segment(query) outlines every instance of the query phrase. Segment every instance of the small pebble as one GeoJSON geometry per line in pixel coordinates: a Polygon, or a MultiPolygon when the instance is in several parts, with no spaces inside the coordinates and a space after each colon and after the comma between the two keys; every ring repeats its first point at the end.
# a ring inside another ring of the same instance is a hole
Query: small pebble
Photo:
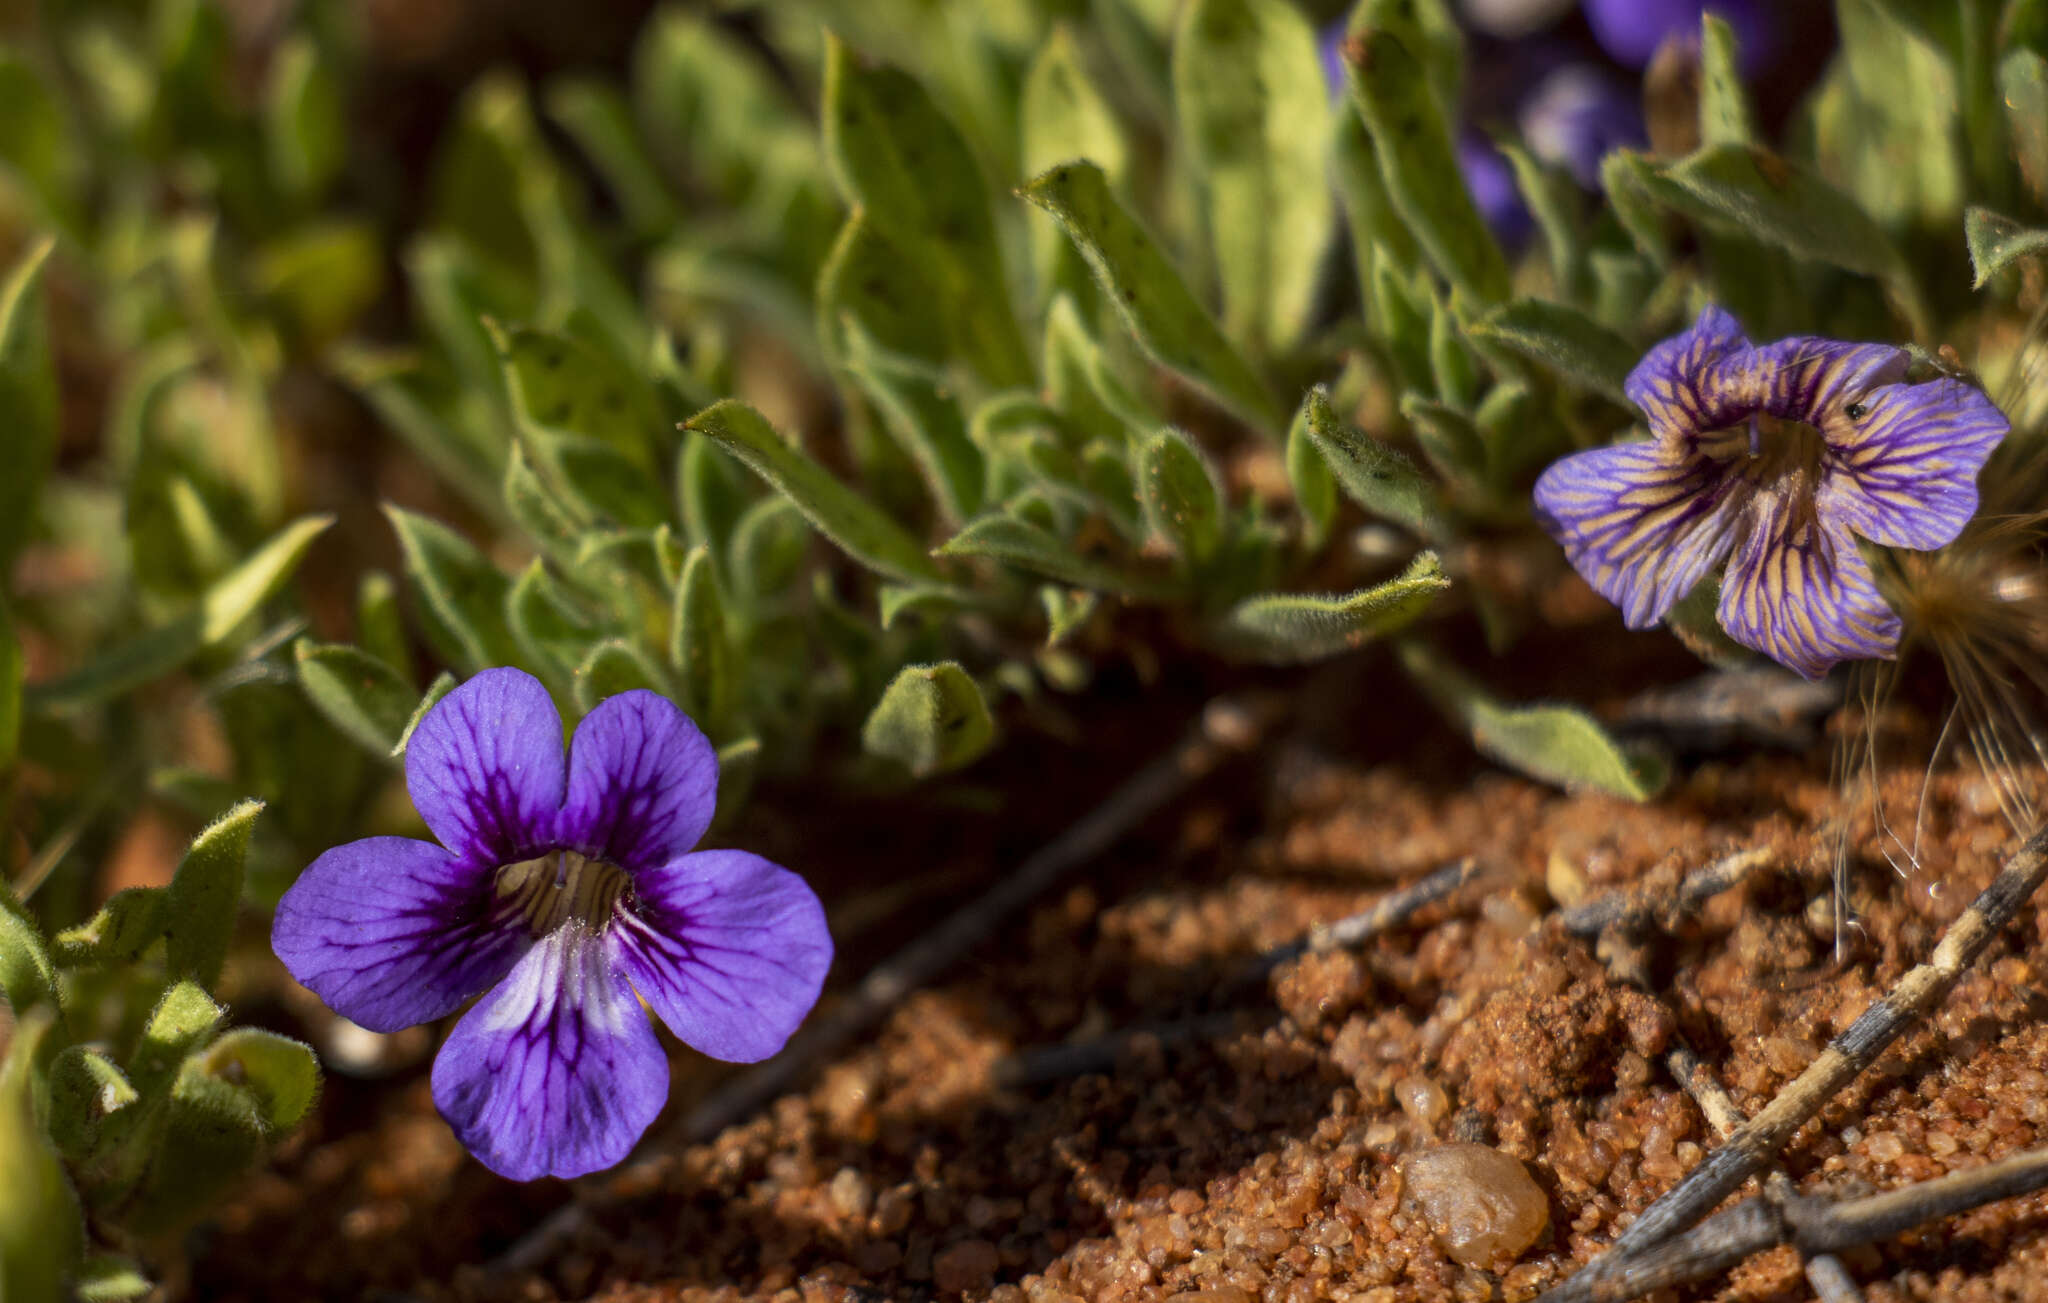
{"type": "Polygon", "coordinates": [[[1478,1144],[1443,1144],[1423,1149],[1403,1163],[1402,1172],[1408,1195],[1427,1220],[1440,1247],[1460,1265],[1478,1268],[1518,1256],[1539,1238],[1547,1226],[1549,1211],[1546,1199],[1521,1162],[1502,1151],[1478,1144]]]}

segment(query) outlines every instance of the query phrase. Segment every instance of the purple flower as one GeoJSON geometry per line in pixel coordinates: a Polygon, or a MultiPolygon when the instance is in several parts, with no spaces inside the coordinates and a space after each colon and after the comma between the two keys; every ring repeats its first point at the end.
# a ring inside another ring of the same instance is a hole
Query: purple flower
{"type": "Polygon", "coordinates": [[[1773,51],[1775,30],[1771,8],[1757,0],[1584,0],[1582,9],[1597,41],[1612,58],[1626,66],[1640,68],[1646,66],[1667,38],[1698,44],[1704,12],[1713,12],[1728,22],[1735,33],[1740,60],[1746,72],[1755,72],[1767,64],[1773,51]]]}
{"type": "Polygon", "coordinates": [[[1651,438],[1575,454],[1548,467],[1534,488],[1538,519],[1563,546],[1573,566],[1596,590],[1622,608],[1627,626],[1642,629],[1658,621],[1719,562],[1733,555],[1722,581],[1718,618],[1731,637],[1812,679],[1841,659],[1889,657],[1896,651],[1901,622],[1879,594],[1856,540],[1927,551],[1953,541],[1977,509],[1976,474],[2010,426],[1980,390],[1952,377],[1907,384],[1908,353],[1894,346],[1796,337],[1753,348],[1728,312],[1709,306],[1690,329],[1653,347],[1627,378],[1625,392],[1647,417],[1651,438]]]}
{"type": "Polygon", "coordinates": [[[1457,154],[1460,171],[1478,211],[1501,243],[1511,248],[1519,246],[1530,235],[1534,221],[1523,200],[1510,162],[1494,144],[1481,133],[1469,129],[1461,133],[1457,143],[1457,154]]]}
{"type": "Polygon", "coordinates": [[[405,755],[408,788],[421,817],[441,843],[378,836],[329,849],[310,865],[277,906],[272,946],[291,973],[343,1016],[379,1032],[441,1019],[483,991],[443,1044],[432,1071],[433,1098],[461,1141],[486,1165],[510,1179],[579,1175],[618,1163],[663,1107],[669,1067],[640,1001],[685,1042],[713,1058],[749,1063],[776,1053],[816,1001],[833,952],[820,903],[798,876],[743,850],[692,851],[714,813],[718,771],[714,749],[681,709],[650,691],[632,691],[603,700],[578,726],[565,759],[560,716],[540,682],[515,668],[481,671],[434,707],[414,730],[405,755]]]}

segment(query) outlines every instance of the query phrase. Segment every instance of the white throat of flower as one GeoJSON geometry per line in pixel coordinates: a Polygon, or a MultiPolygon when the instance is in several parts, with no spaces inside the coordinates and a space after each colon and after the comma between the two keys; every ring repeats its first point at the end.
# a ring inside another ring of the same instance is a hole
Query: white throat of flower
{"type": "Polygon", "coordinates": [[[566,849],[500,867],[494,884],[499,907],[519,915],[534,938],[546,935],[567,923],[576,922],[595,931],[607,924],[629,884],[625,872],[613,865],[566,849]]]}

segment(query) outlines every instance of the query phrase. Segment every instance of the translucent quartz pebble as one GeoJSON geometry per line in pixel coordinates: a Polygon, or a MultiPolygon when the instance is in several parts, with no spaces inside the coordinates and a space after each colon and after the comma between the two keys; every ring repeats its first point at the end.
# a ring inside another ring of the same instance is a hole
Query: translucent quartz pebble
{"type": "Polygon", "coordinates": [[[1440,1247],[1454,1260],[1467,1267],[1487,1267],[1519,1256],[1545,1231],[1549,1212],[1545,1197],[1520,1161],[1494,1148],[1478,1144],[1454,1143],[1429,1146],[1406,1159],[1402,1169],[1407,1194],[1428,1222],[1440,1247]]]}

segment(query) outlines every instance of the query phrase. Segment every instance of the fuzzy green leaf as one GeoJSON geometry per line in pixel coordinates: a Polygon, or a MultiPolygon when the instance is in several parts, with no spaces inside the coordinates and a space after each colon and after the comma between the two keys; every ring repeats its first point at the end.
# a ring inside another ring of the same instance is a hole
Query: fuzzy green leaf
{"type": "Polygon", "coordinates": [[[1488,462],[1485,440],[1477,424],[1459,409],[1410,393],[1402,398],[1401,411],[1409,421],[1418,445],[1429,462],[1446,480],[1462,485],[1483,482],[1487,476],[1488,462]]]}
{"type": "Polygon", "coordinates": [[[406,569],[430,624],[468,672],[517,661],[517,647],[505,624],[504,609],[510,580],[472,544],[438,521],[388,504],[385,509],[402,546],[406,569]]]}
{"type": "Polygon", "coordinates": [[[332,517],[306,517],[287,526],[204,592],[195,608],[184,616],[140,636],[59,679],[29,686],[24,695],[35,708],[53,712],[74,710],[102,702],[173,671],[202,650],[224,641],[290,577],[315,537],[328,527],[332,517]]]}
{"type": "Polygon", "coordinates": [[[943,522],[956,525],[976,512],[981,505],[985,468],[981,452],[969,438],[957,398],[928,372],[887,354],[857,322],[848,321],[844,335],[846,369],[868,394],[903,449],[916,462],[943,522]]]}
{"type": "Polygon", "coordinates": [[[1450,583],[1434,552],[1422,551],[1399,577],[1347,594],[1265,594],[1242,601],[1228,614],[1222,634],[1224,644],[1234,652],[1277,664],[1317,660],[1351,650],[1412,623],[1450,583]]]}
{"type": "Polygon", "coordinates": [[[2034,48],[2015,48],[2006,53],[1999,62],[1997,73],[1999,94],[2005,108],[2016,163],[2036,203],[2048,203],[2048,58],[2034,48]]]}
{"type": "Polygon", "coordinates": [[[644,236],[658,236],[673,230],[680,220],[677,206],[645,148],[625,97],[611,83],[593,78],[578,77],[550,86],[546,96],[546,113],[568,133],[604,179],[631,229],[644,236]]]}
{"type": "Polygon", "coordinates": [[[1338,505],[1336,480],[1322,454],[1318,451],[1308,430],[1305,406],[1298,411],[1290,427],[1285,454],[1285,464],[1295,503],[1304,520],[1303,548],[1311,553],[1319,551],[1333,526],[1338,505]]]}
{"type": "Polygon", "coordinates": [[[1152,530],[1172,544],[1176,552],[1194,567],[1208,563],[1223,542],[1223,496],[1206,458],[1179,432],[1169,428],[1156,433],[1139,449],[1137,475],[1146,516],[1152,530]]]}
{"type": "Polygon", "coordinates": [[[985,557],[1080,588],[1123,594],[1141,600],[1172,601],[1178,587],[1158,580],[1120,571],[1079,555],[1047,529],[1013,515],[997,513],[979,517],[937,550],[939,555],[953,557],[985,557]]]}
{"type": "Polygon", "coordinates": [[[1566,379],[1626,404],[1624,381],[1639,359],[1639,351],[1618,335],[1572,307],[1554,301],[1522,298],[1499,306],[1471,325],[1470,333],[1479,339],[1495,343],[1544,365],[1566,379]]]}
{"type": "Polygon", "coordinates": [[[73,1280],[73,1287],[78,1303],[133,1303],[149,1294],[154,1285],[131,1260],[113,1254],[100,1254],[87,1259],[73,1280]]]}
{"type": "Polygon", "coordinates": [[[678,679],[678,704],[715,740],[724,738],[731,729],[737,689],[736,666],[718,581],[708,549],[700,545],[689,553],[676,589],[668,655],[678,679]]]}
{"type": "Polygon", "coordinates": [[[817,463],[784,441],[758,412],[737,400],[725,400],[695,415],[687,427],[712,438],[789,499],[817,530],[857,561],[886,576],[910,582],[940,581],[944,578],[918,541],[881,511],[840,482],[817,463]]]}
{"type": "Polygon", "coordinates": [[[923,778],[961,768],[981,756],[994,741],[994,723],[979,687],[956,662],[907,666],[897,675],[863,725],[862,742],[868,753],[900,762],[914,777],[923,778]]]}
{"type": "Polygon", "coordinates": [[[2038,257],[2048,252],[2048,230],[2025,228],[2015,221],[1982,207],[1972,206],[1965,213],[1966,239],[1974,271],[1973,288],[1981,288],[2002,271],[2021,259],[2038,257]]]}
{"type": "Polygon", "coordinates": [[[1474,681],[1448,665],[1436,652],[1412,642],[1401,647],[1402,665],[1445,714],[1468,731],[1478,752],[1528,776],[1570,790],[1595,789],[1642,802],[1662,788],[1666,775],[1663,764],[1625,751],[1584,711],[1564,705],[1515,706],[1499,702],[1474,681]]]}
{"type": "Polygon", "coordinates": [[[1511,291],[1507,262],[1464,184],[1449,126],[1423,61],[1425,52],[1414,50],[1392,30],[1367,28],[1353,33],[1344,46],[1352,99],[1372,134],[1388,196],[1433,263],[1455,288],[1483,306],[1503,301],[1511,291]]]}
{"type": "Polygon", "coordinates": [[[177,1074],[163,1116],[159,1145],[147,1182],[127,1216],[134,1226],[146,1234],[165,1234],[189,1224],[261,1156],[267,1140],[260,1103],[254,1091],[210,1074],[196,1056],[177,1074]]]}
{"type": "Polygon", "coordinates": [[[563,501],[576,507],[583,521],[608,520],[627,527],[650,528],[666,519],[667,505],[656,466],[652,433],[661,420],[650,389],[600,349],[566,335],[524,328],[491,327],[522,445],[542,478],[563,501]]]}
{"type": "Polygon", "coordinates": [[[507,625],[522,654],[521,663],[534,670],[553,690],[567,690],[576,668],[600,634],[578,603],[537,557],[514,583],[506,599],[507,625]]]}
{"type": "Polygon", "coordinates": [[[1756,136],[1747,93],[1742,81],[1733,29],[1717,13],[1703,13],[1699,63],[1699,114],[1700,138],[1705,145],[1750,145],[1756,136]]]}
{"type": "Polygon", "coordinates": [[[0,283],[0,464],[7,468],[0,476],[0,574],[7,570],[35,523],[38,502],[56,452],[58,432],[58,399],[42,280],[54,242],[47,239],[33,246],[0,283]]]}
{"type": "Polygon", "coordinates": [[[128,1063],[128,1080],[146,1100],[155,1100],[169,1090],[185,1057],[207,1044],[226,1019],[226,1011],[196,983],[186,980],[173,983],[165,992],[144,1027],[138,1047],[128,1063]]]}
{"type": "Polygon", "coordinates": [[[882,350],[935,365],[943,362],[949,350],[950,337],[945,317],[933,309],[933,290],[919,261],[886,239],[858,207],[847,218],[821,272],[817,292],[820,344],[834,361],[844,358],[846,347],[842,337],[847,319],[859,325],[882,350]]]}
{"type": "Polygon", "coordinates": [[[1442,514],[1437,487],[1406,457],[1339,419],[1330,405],[1327,392],[1319,386],[1304,400],[1308,435],[1345,492],[1372,515],[1399,523],[1425,538],[1434,540],[1449,536],[1450,530],[1442,514]]]}
{"type": "Polygon", "coordinates": [[[51,1151],[34,1116],[34,1061],[51,1022],[48,1015],[32,1015],[18,1023],[0,1067],[0,1171],[7,1175],[0,1189],[0,1297],[11,1303],[62,1303],[71,1296],[66,1286],[81,1248],[82,1226],[78,1205],[56,1154],[51,1151]]]}
{"type": "Polygon", "coordinates": [[[1100,166],[1082,161],[1059,165],[1026,184],[1022,196],[1052,214],[1087,261],[1106,297],[1114,303],[1134,338],[1149,356],[1194,383],[1260,429],[1277,436],[1281,417],[1263,383],[1210,318],[1154,238],[1114,199],[1100,166]]]}
{"type": "Polygon", "coordinates": [[[40,1004],[46,1004],[53,1011],[59,1007],[57,975],[39,929],[13,898],[12,891],[0,883],[0,992],[18,1019],[40,1004]]]}
{"type": "Polygon", "coordinates": [[[458,685],[459,680],[450,672],[442,671],[426,689],[392,752],[393,759],[402,760],[409,740],[415,730],[430,711],[458,685]]]}
{"type": "Polygon", "coordinates": [[[172,976],[189,978],[211,989],[217,982],[224,963],[241,895],[250,836],[263,802],[241,801],[197,836],[180,863],[167,890],[167,965],[172,976]]]}
{"type": "Polygon", "coordinates": [[[207,1074],[242,1085],[254,1095],[265,1130],[274,1137],[295,1127],[310,1109],[320,1086],[319,1064],[311,1048],[302,1042],[261,1029],[239,1028],[226,1032],[206,1050],[201,1063],[207,1074]]]}
{"type": "Polygon", "coordinates": [[[165,933],[170,920],[168,891],[161,887],[135,887],[116,892],[88,921],[58,933],[52,940],[51,951],[55,962],[66,967],[107,966],[131,962],[165,933]]]}
{"type": "Polygon", "coordinates": [[[673,691],[660,667],[637,645],[623,639],[608,639],[594,646],[574,672],[574,692],[578,708],[586,713],[608,697],[636,689],[646,689],[665,696],[673,696],[673,691]]]}
{"type": "MultiPolygon", "coordinates": [[[[1035,175],[1063,162],[1084,157],[1102,167],[1113,184],[1121,184],[1127,171],[1128,149],[1114,110],[1090,79],[1072,31],[1063,24],[1041,45],[1025,77],[1020,97],[1021,163],[1024,175],[1035,175]]],[[[1085,280],[1086,274],[1076,252],[1052,221],[1039,217],[1032,225],[1033,260],[1040,284],[1048,295],[1057,287],[1073,288],[1067,272],[1085,280]]]]}
{"type": "Polygon", "coordinates": [[[394,668],[360,648],[342,644],[321,644],[302,638],[293,645],[299,683],[313,705],[339,731],[381,759],[389,758],[417,703],[417,692],[394,668]]]}
{"type": "Polygon", "coordinates": [[[1579,216],[1582,192],[1569,174],[1561,168],[1541,162],[1520,145],[1510,142],[1497,142],[1497,147],[1508,160],[1515,174],[1518,190],[1542,233],[1559,293],[1568,301],[1579,301],[1586,287],[1586,247],[1579,216]]]}
{"type": "Polygon", "coordinates": [[[301,201],[313,201],[334,177],[345,160],[347,133],[341,90],[311,39],[298,34],[287,37],[274,52],[263,121],[266,151],[272,175],[288,194],[301,201]]]}
{"type": "Polygon", "coordinates": [[[1204,188],[1223,296],[1224,325],[1228,334],[1269,356],[1296,344],[1313,308],[1333,222],[1333,207],[1325,175],[1324,153],[1330,136],[1330,113],[1314,28],[1290,0],[1195,0],[1183,8],[1173,51],[1172,71],[1177,113],[1192,169],[1204,188]]]}
{"type": "Polygon", "coordinates": [[[49,1077],[49,1135],[61,1153],[74,1161],[86,1158],[99,1143],[108,1122],[139,1101],[140,1096],[115,1063],[102,1050],[88,1045],[72,1045],[59,1052],[51,1062],[49,1077]]]}
{"type": "Polygon", "coordinates": [[[1036,371],[1012,309],[986,184],[969,144],[915,80],[899,68],[864,64],[836,35],[826,33],[823,108],[825,153],[848,203],[861,205],[888,241],[925,259],[938,301],[961,354],[991,386],[999,388],[1031,384],[1036,371]]]}

